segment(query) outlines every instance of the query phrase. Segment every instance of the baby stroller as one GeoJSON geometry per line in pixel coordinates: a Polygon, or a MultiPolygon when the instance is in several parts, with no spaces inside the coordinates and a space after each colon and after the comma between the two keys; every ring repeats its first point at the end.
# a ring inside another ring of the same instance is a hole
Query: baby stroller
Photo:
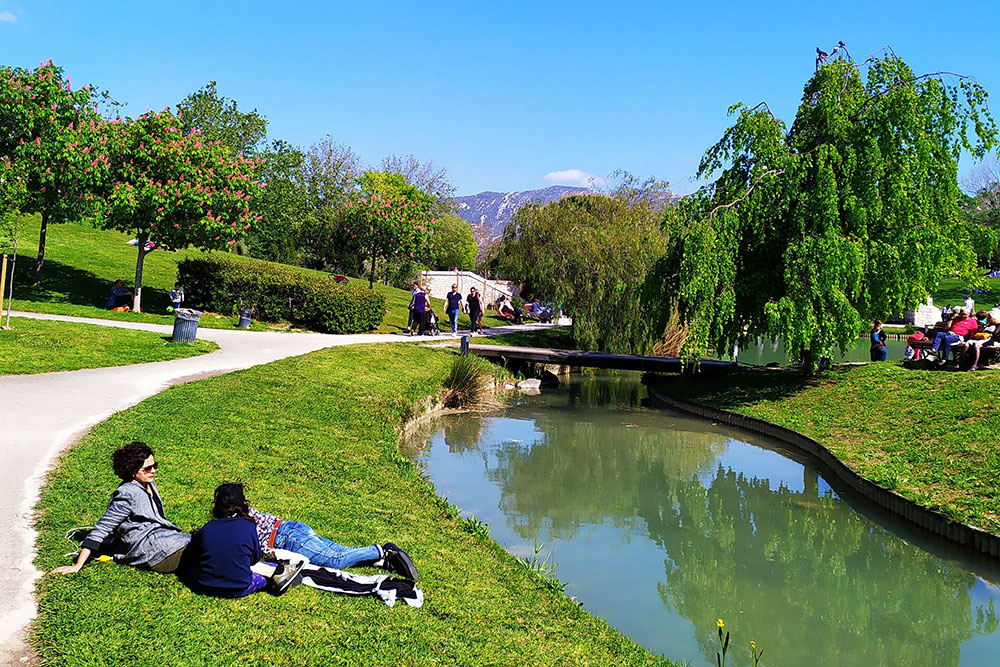
{"type": "Polygon", "coordinates": [[[440,331],[438,327],[438,318],[434,310],[431,308],[426,312],[428,325],[423,335],[431,335],[436,336],[440,334],[440,331]]]}

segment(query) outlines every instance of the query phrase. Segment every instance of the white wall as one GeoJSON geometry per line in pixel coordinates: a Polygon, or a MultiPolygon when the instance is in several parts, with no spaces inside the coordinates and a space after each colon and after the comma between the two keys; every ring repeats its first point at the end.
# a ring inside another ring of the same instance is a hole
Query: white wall
{"type": "Polygon", "coordinates": [[[425,271],[420,274],[422,283],[432,297],[442,299],[451,291],[452,284],[457,284],[460,292],[463,296],[467,295],[472,287],[476,287],[480,292],[485,305],[495,302],[501,294],[513,297],[519,296],[519,290],[516,284],[506,281],[488,280],[475,273],[467,271],[425,271]]]}

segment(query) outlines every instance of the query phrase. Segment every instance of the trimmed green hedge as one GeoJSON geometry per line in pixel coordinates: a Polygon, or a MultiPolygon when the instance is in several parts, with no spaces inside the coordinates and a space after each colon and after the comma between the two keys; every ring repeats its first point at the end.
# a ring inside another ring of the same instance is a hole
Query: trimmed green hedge
{"type": "Polygon", "coordinates": [[[331,275],[267,262],[240,259],[220,254],[184,259],[178,265],[178,280],[185,289],[186,301],[189,306],[223,314],[235,314],[242,308],[250,308],[254,318],[263,321],[290,321],[320,332],[344,334],[372,331],[380,325],[386,312],[384,295],[359,284],[338,284],[331,275]]]}

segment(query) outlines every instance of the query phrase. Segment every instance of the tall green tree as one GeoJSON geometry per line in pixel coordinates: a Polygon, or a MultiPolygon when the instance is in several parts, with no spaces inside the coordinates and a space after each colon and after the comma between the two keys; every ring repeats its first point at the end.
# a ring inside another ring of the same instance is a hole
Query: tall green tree
{"type": "Polygon", "coordinates": [[[25,213],[41,213],[41,224],[35,274],[35,282],[41,282],[48,225],[77,219],[91,212],[97,190],[102,186],[106,157],[104,149],[95,143],[95,130],[100,119],[90,88],[85,85],[73,90],[69,75],[50,60],[33,69],[0,66],[0,158],[7,158],[18,165],[26,195],[21,207],[25,213]]]}
{"type": "Polygon", "coordinates": [[[478,246],[471,227],[468,222],[457,215],[449,213],[439,218],[435,234],[434,247],[428,262],[429,268],[433,270],[470,270],[475,267],[478,250],[478,246]]]}
{"type": "Polygon", "coordinates": [[[248,112],[240,112],[236,101],[218,94],[216,81],[211,81],[202,88],[189,95],[176,106],[176,115],[185,134],[196,131],[207,141],[220,141],[234,157],[241,153],[248,155],[253,154],[261,148],[265,139],[267,128],[267,120],[255,109],[248,112]]]}
{"type": "Polygon", "coordinates": [[[974,275],[975,255],[959,219],[957,164],[961,150],[981,157],[996,144],[996,127],[986,107],[987,92],[974,81],[937,74],[916,76],[903,60],[890,53],[859,64],[842,58],[820,66],[806,85],[798,111],[789,128],[764,105],[731,107],[738,119],[700,161],[699,178],[715,177],[710,188],[684,201],[685,217],[671,221],[671,245],[649,284],[662,300],[658,310],[664,320],[675,310],[690,327],[684,355],[695,358],[761,337],[781,337],[790,353],[803,359],[809,369],[835,346],[850,347],[867,322],[913,308],[935,288],[944,270],[974,275]]]}
{"type": "Polygon", "coordinates": [[[194,131],[184,132],[175,116],[166,109],[162,112],[149,112],[136,119],[107,123],[101,128],[111,155],[110,179],[112,184],[106,204],[94,222],[102,227],[136,234],[137,256],[134,293],[134,310],[140,309],[144,257],[153,250],[146,248],[148,241],[176,249],[194,246],[205,249],[224,249],[241,239],[258,219],[251,206],[261,185],[258,181],[262,161],[248,157],[231,155],[227,147],[216,141],[206,141],[194,131]]]}
{"type": "Polygon", "coordinates": [[[667,248],[667,236],[661,227],[664,208],[670,206],[671,197],[665,184],[651,181],[640,185],[629,177],[622,185],[610,193],[573,195],[544,205],[531,204],[519,209],[498,243],[490,249],[487,265],[505,278],[525,282],[523,293],[560,303],[573,316],[573,338],[585,349],[622,353],[645,352],[664,329],[654,330],[641,298],[647,275],[667,248]]]}
{"type": "Polygon", "coordinates": [[[259,189],[257,198],[253,203],[253,208],[261,218],[256,225],[252,226],[242,244],[242,250],[253,257],[290,264],[295,264],[300,240],[301,227],[308,210],[308,194],[303,180],[304,154],[286,141],[275,140],[268,149],[259,153],[262,169],[260,177],[267,187],[259,189]]]}
{"type": "Polygon", "coordinates": [[[379,263],[402,259],[420,261],[434,248],[433,236],[438,221],[430,215],[435,199],[424,191],[408,184],[402,174],[367,170],[357,180],[361,194],[352,202],[348,202],[344,231],[348,236],[350,245],[358,250],[368,261],[370,287],[373,287],[379,263]]]}

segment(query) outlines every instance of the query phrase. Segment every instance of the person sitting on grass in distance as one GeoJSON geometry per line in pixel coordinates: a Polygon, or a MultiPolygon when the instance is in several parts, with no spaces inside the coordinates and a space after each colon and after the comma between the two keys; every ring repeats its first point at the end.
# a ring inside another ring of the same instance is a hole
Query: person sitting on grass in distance
{"type": "Polygon", "coordinates": [[[165,518],[162,502],[154,480],[158,465],[151,448],[144,442],[134,441],[115,451],[112,457],[114,472],[122,481],[112,495],[106,511],[84,539],[75,564],[56,568],[51,572],[65,574],[78,572],[91,556],[107,546],[116,562],[162,573],[175,572],[191,537],[165,518]]]}
{"type": "Polygon", "coordinates": [[[105,307],[112,309],[130,305],[132,303],[133,291],[124,286],[124,282],[120,279],[117,279],[111,288],[109,297],[106,302],[105,307]]]}
{"type": "Polygon", "coordinates": [[[241,598],[264,589],[270,583],[277,595],[285,592],[305,563],[304,559],[291,563],[280,563],[274,566],[261,562],[264,554],[257,538],[254,521],[250,514],[241,484],[225,483],[215,489],[212,514],[214,519],[195,532],[185,553],[179,573],[181,579],[196,593],[229,599],[241,598]]]}
{"type": "Polygon", "coordinates": [[[311,565],[343,570],[355,566],[369,566],[383,569],[389,572],[414,581],[418,578],[417,570],[408,554],[391,541],[382,545],[374,544],[364,547],[353,547],[345,546],[319,535],[308,525],[295,521],[287,521],[249,506],[247,514],[254,521],[259,545],[264,551],[278,549],[298,553],[308,559],[311,565]]]}
{"type": "Polygon", "coordinates": [[[931,348],[931,352],[937,354],[941,350],[939,357],[938,366],[943,366],[948,361],[952,345],[964,339],[977,331],[978,326],[976,320],[967,316],[964,310],[959,308],[949,322],[948,330],[936,334],[934,342],[931,348]]]}

